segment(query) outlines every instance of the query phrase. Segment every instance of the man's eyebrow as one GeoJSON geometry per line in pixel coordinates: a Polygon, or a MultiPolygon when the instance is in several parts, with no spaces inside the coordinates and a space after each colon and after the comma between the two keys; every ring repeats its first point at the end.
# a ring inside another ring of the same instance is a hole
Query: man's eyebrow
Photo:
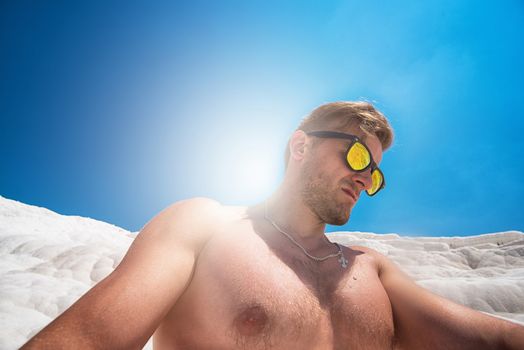
{"type": "Polygon", "coordinates": [[[364,132],[362,136],[357,136],[359,140],[365,143],[367,141],[368,137],[369,136],[365,133],[364,132]]]}

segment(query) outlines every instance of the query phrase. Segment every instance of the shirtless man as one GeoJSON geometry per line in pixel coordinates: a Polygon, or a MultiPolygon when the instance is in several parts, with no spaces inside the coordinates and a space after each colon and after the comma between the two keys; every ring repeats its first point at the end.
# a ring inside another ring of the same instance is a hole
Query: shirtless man
{"type": "Polygon", "coordinates": [[[386,257],[371,249],[359,246],[343,247],[329,242],[324,233],[326,223],[340,225],[347,223],[351,211],[363,190],[374,195],[383,187],[383,176],[378,168],[383,152],[392,143],[392,131],[385,117],[371,105],[363,102],[337,102],[320,106],[308,116],[290,138],[286,155],[287,167],[283,183],[264,203],[250,208],[225,206],[207,198],[196,198],[176,203],[161,212],[144,227],[117,268],[26,344],[22,349],[140,349],[153,334],[154,350],[173,349],[305,349],[524,349],[524,327],[458,305],[431,293],[413,283],[386,257]]]}

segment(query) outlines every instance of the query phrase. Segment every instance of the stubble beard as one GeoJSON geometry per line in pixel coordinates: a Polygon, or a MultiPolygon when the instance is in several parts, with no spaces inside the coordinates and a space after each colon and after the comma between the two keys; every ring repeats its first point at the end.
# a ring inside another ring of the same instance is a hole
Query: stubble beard
{"type": "Polygon", "coordinates": [[[338,193],[340,189],[337,186],[336,182],[324,173],[317,173],[315,177],[314,170],[314,165],[310,163],[303,165],[302,174],[301,195],[304,202],[322,221],[328,224],[341,226],[349,221],[351,210],[347,203],[341,203],[337,201],[338,193]],[[330,183],[334,183],[333,187],[330,187],[330,183]]]}

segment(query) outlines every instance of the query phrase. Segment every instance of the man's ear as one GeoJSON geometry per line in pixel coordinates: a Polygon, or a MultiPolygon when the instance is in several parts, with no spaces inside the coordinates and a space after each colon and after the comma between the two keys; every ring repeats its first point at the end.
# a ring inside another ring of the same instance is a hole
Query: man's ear
{"type": "Polygon", "coordinates": [[[302,160],[306,151],[307,137],[306,133],[301,130],[296,130],[292,135],[289,141],[290,159],[302,160]]]}

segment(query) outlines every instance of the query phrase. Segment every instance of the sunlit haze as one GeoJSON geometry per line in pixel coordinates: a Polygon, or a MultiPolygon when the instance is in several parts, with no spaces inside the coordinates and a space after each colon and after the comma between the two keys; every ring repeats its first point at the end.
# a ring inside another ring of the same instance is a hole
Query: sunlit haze
{"type": "Polygon", "coordinates": [[[266,199],[279,184],[284,172],[284,150],[289,136],[307,113],[322,103],[339,100],[365,100],[373,102],[390,120],[397,135],[393,146],[381,163],[388,187],[373,199],[362,195],[346,225],[327,229],[432,236],[466,235],[524,229],[521,201],[524,196],[522,152],[524,148],[524,89],[524,4],[520,1],[504,0],[494,3],[471,1],[285,1],[233,1],[33,2],[7,1],[0,4],[0,147],[0,195],[65,214],[93,217],[135,232],[164,207],[182,199],[203,195],[231,205],[251,205],[266,199]]]}

